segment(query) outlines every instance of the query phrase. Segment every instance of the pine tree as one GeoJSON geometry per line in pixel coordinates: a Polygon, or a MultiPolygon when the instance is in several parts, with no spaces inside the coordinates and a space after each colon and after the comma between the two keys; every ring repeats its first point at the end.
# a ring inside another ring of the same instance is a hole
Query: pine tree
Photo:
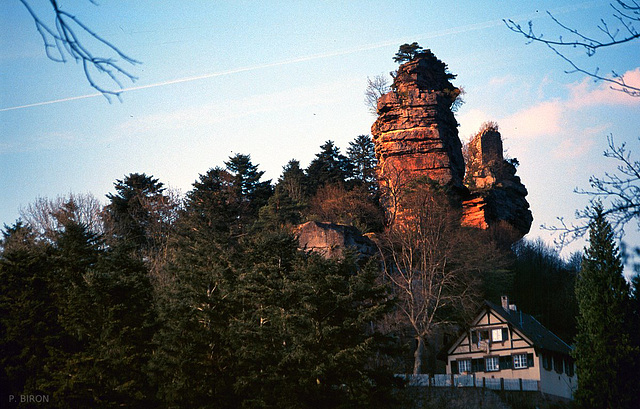
{"type": "Polygon", "coordinates": [[[232,323],[232,338],[237,341],[237,366],[239,370],[235,385],[246,407],[267,408],[370,407],[380,404],[386,396],[389,374],[384,368],[373,365],[373,359],[387,341],[372,329],[372,324],[387,311],[389,306],[385,288],[376,283],[375,265],[359,270],[354,258],[349,257],[341,261],[326,260],[316,255],[307,255],[298,251],[295,238],[285,234],[264,233],[254,237],[249,245],[242,266],[239,270],[237,291],[238,303],[241,307],[232,323]]]}
{"type": "Polygon", "coordinates": [[[377,159],[375,153],[374,143],[369,135],[360,135],[350,142],[347,151],[348,158],[353,167],[353,175],[355,180],[366,187],[371,194],[375,194],[378,189],[378,185],[376,177],[376,173],[377,159]]]}
{"type": "Polygon", "coordinates": [[[638,408],[638,373],[636,364],[639,351],[632,346],[631,329],[629,325],[630,309],[629,286],[623,276],[623,266],[612,228],[605,218],[602,206],[597,203],[594,207],[594,217],[590,223],[589,238],[589,245],[585,250],[580,273],[577,280],[576,289],[579,310],[578,321],[578,331],[574,353],[577,363],[578,388],[575,397],[582,408],[638,408]]]}
{"type": "Polygon", "coordinates": [[[162,243],[171,219],[170,213],[172,205],[164,194],[165,190],[163,183],[152,177],[145,174],[131,173],[121,180],[117,180],[115,184],[116,194],[111,193],[106,196],[110,202],[104,210],[107,234],[107,239],[111,242],[129,246],[141,257],[157,249],[162,243]]]}
{"type": "Polygon", "coordinates": [[[334,142],[330,140],[325,142],[320,148],[321,150],[312,161],[306,170],[308,183],[308,194],[314,196],[319,187],[329,184],[345,184],[352,176],[352,167],[347,157],[341,154],[339,148],[335,146],[334,142]]]}
{"type": "Polygon", "coordinates": [[[45,364],[51,359],[51,346],[60,344],[63,331],[57,320],[59,313],[53,299],[51,257],[51,249],[49,245],[35,240],[35,234],[27,227],[19,222],[10,227],[5,227],[0,242],[0,388],[6,403],[8,396],[46,394],[50,392],[45,386],[49,375],[45,364]]]}
{"type": "Polygon", "coordinates": [[[235,193],[234,197],[237,201],[241,211],[239,216],[243,220],[242,224],[248,228],[257,218],[259,209],[266,204],[272,193],[271,180],[261,181],[264,172],[258,170],[258,166],[253,164],[249,155],[237,154],[229,158],[225,163],[227,171],[232,175],[231,188],[235,193]]]}
{"type": "Polygon", "coordinates": [[[157,345],[152,362],[152,372],[162,401],[170,408],[190,407],[195,408],[213,407],[222,408],[233,408],[238,406],[233,387],[234,374],[233,351],[228,334],[230,315],[234,310],[235,268],[240,253],[239,232],[241,228],[238,224],[243,210],[242,201],[238,199],[239,192],[234,187],[234,176],[224,169],[215,167],[200,177],[186,197],[185,206],[177,222],[175,238],[172,242],[171,251],[174,255],[172,262],[165,267],[171,281],[156,294],[160,327],[154,339],[157,345]]]}

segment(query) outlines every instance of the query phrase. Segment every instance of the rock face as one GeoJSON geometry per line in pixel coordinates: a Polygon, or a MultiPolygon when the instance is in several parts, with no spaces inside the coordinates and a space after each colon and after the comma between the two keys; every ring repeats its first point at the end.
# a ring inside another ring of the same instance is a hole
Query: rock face
{"type": "Polygon", "coordinates": [[[378,118],[372,126],[372,133],[379,165],[379,179],[381,184],[393,189],[391,185],[419,177],[427,177],[441,184],[446,184],[459,188],[463,187],[464,163],[457,128],[457,123],[451,110],[451,106],[460,91],[449,82],[454,76],[446,72],[446,65],[427,50],[417,58],[400,66],[392,86],[392,91],[378,99],[378,118]]]}
{"type": "Polygon", "coordinates": [[[466,164],[465,184],[470,192],[470,197],[463,201],[463,208],[462,225],[484,229],[505,223],[513,228],[521,237],[529,232],[533,219],[528,203],[525,198],[528,192],[516,174],[516,168],[513,162],[503,159],[503,152],[502,139],[496,124],[487,124],[470,142],[468,146],[468,160],[466,164]]]}
{"type": "Polygon", "coordinates": [[[372,133],[379,165],[378,178],[384,197],[383,204],[396,222],[403,223],[403,211],[398,196],[407,181],[425,178],[449,188],[463,213],[461,225],[484,229],[506,224],[512,228],[520,238],[529,231],[532,221],[532,216],[525,198],[527,191],[515,174],[516,169],[512,162],[504,160],[501,136],[492,123],[470,142],[468,162],[465,167],[456,121],[451,108],[460,92],[450,81],[455,76],[447,72],[447,66],[432,54],[429,49],[416,55],[413,60],[400,66],[390,91],[378,99],[378,117],[372,127],[372,133]]]}
{"type": "Polygon", "coordinates": [[[365,236],[362,235],[358,229],[352,226],[340,225],[332,223],[327,223],[311,221],[297,227],[296,232],[300,248],[307,251],[312,251],[320,254],[327,258],[340,258],[348,248],[356,251],[358,255],[363,257],[375,254],[377,250],[375,244],[365,236]]]}

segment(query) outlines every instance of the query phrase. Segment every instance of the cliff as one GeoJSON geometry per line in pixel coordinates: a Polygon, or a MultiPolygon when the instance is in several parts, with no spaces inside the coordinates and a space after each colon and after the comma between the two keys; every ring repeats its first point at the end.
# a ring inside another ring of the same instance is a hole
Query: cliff
{"type": "Polygon", "coordinates": [[[378,177],[383,197],[383,203],[392,222],[405,223],[400,196],[408,181],[424,178],[448,188],[453,194],[452,206],[462,209],[461,225],[484,229],[507,225],[516,232],[513,241],[529,232],[532,221],[532,217],[526,197],[527,192],[516,173],[516,168],[513,163],[504,159],[501,135],[492,123],[470,142],[466,166],[462,151],[462,145],[458,136],[457,124],[451,107],[461,91],[449,81],[456,77],[449,73],[445,64],[436,58],[429,49],[417,54],[412,60],[400,66],[395,77],[390,92],[380,97],[378,101],[378,117],[372,127],[372,135],[379,164],[378,177]]]}
{"type": "Polygon", "coordinates": [[[299,246],[302,250],[315,252],[327,258],[337,258],[342,257],[347,249],[355,251],[359,257],[367,257],[376,253],[377,249],[372,241],[367,237],[362,235],[358,229],[352,226],[341,225],[332,223],[310,221],[298,226],[295,233],[298,239],[299,246]]]}
{"type": "Polygon", "coordinates": [[[505,223],[513,228],[521,238],[529,232],[533,219],[528,203],[525,198],[529,194],[516,173],[515,161],[504,160],[502,140],[496,124],[489,123],[469,142],[464,183],[471,193],[463,202],[463,208],[462,225],[484,229],[505,223]]]}
{"type": "Polygon", "coordinates": [[[379,165],[379,180],[381,184],[390,188],[407,180],[423,177],[457,188],[463,188],[464,162],[455,118],[450,108],[460,91],[449,82],[455,77],[447,72],[446,65],[427,50],[417,58],[400,66],[393,82],[392,91],[382,96],[378,101],[378,117],[372,127],[372,133],[379,165]]]}

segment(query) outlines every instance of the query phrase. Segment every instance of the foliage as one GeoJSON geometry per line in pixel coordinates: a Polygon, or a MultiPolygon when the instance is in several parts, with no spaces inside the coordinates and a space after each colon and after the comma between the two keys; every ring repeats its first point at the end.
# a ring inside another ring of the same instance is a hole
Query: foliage
{"type": "Polygon", "coordinates": [[[398,51],[393,58],[394,62],[402,64],[404,62],[412,61],[421,51],[424,48],[420,47],[416,41],[410,44],[406,43],[401,45],[400,46],[398,51]]]}
{"type": "Polygon", "coordinates": [[[308,185],[308,191],[309,195],[313,196],[321,186],[328,184],[337,184],[344,183],[351,178],[352,172],[352,167],[347,157],[341,154],[339,148],[335,146],[334,141],[328,140],[320,147],[321,150],[311,162],[306,170],[308,185]]]}
{"type": "Polygon", "coordinates": [[[304,170],[300,168],[300,163],[296,160],[290,160],[286,166],[284,166],[282,174],[278,180],[277,185],[282,187],[293,201],[299,204],[304,204],[307,198],[305,187],[308,183],[304,170]]]}
{"type": "Polygon", "coordinates": [[[102,205],[98,199],[91,194],[76,194],[70,193],[70,194],[50,199],[42,197],[37,198],[34,202],[20,209],[20,217],[40,239],[54,240],[56,234],[63,228],[60,220],[66,218],[72,218],[86,225],[90,231],[99,234],[103,233],[103,227],[101,217],[102,205]],[[63,212],[68,215],[61,218],[63,212]]]}
{"type": "Polygon", "coordinates": [[[161,213],[167,198],[163,194],[165,189],[163,183],[146,174],[132,173],[121,180],[117,180],[114,185],[116,192],[107,194],[110,203],[104,209],[105,222],[107,226],[107,238],[117,243],[139,249],[147,250],[156,248],[158,239],[163,236],[165,225],[171,220],[164,220],[161,213]]]}
{"type": "Polygon", "coordinates": [[[589,247],[585,249],[581,270],[576,285],[576,294],[579,308],[578,325],[574,355],[577,361],[578,389],[575,397],[582,408],[628,408],[637,407],[640,394],[638,368],[640,352],[633,344],[629,325],[632,314],[630,301],[629,286],[623,276],[623,268],[618,248],[615,243],[613,229],[606,219],[602,207],[597,204],[594,209],[594,217],[590,224],[589,237],[589,247]]]}
{"type": "MultiPolygon", "coordinates": [[[[577,303],[575,295],[575,287],[576,277],[580,267],[579,253],[575,255],[568,261],[563,260],[555,249],[538,240],[534,241],[522,240],[514,245],[515,260],[512,267],[513,281],[508,293],[521,310],[531,314],[546,327],[570,345],[576,334],[576,327],[577,303]]],[[[496,299],[501,294],[496,294],[496,299]]]]}
{"type": "Polygon", "coordinates": [[[239,223],[248,225],[257,218],[259,209],[266,204],[272,193],[271,181],[261,181],[264,172],[258,170],[258,166],[253,164],[249,155],[237,154],[229,158],[225,163],[227,171],[231,174],[230,188],[233,190],[233,198],[238,202],[234,204],[238,207],[240,212],[239,217],[244,220],[239,223]]]}
{"type": "Polygon", "coordinates": [[[354,188],[347,191],[343,185],[330,185],[322,186],[311,200],[309,208],[309,218],[315,220],[340,224],[353,225],[364,233],[382,230],[384,222],[384,216],[382,211],[375,201],[376,198],[371,196],[364,186],[354,188]]]}
{"type": "Polygon", "coordinates": [[[28,228],[19,222],[10,227],[5,227],[1,241],[0,270],[0,380],[3,396],[14,395],[43,393],[42,384],[47,375],[45,362],[51,358],[50,346],[60,342],[62,329],[57,320],[58,310],[53,298],[52,277],[53,272],[50,266],[50,248],[47,244],[35,242],[35,234],[28,228]]]}
{"type": "Polygon", "coordinates": [[[244,307],[232,325],[233,339],[237,340],[238,365],[242,368],[235,385],[240,395],[246,397],[242,407],[287,408],[340,407],[368,407],[382,404],[386,384],[390,382],[392,376],[382,368],[372,366],[372,359],[387,342],[370,327],[388,308],[385,289],[377,284],[374,265],[358,270],[353,257],[337,262],[326,260],[316,255],[305,255],[298,252],[296,241],[290,235],[266,235],[257,236],[247,251],[248,266],[239,274],[237,297],[244,307]]]}
{"type": "Polygon", "coordinates": [[[263,229],[237,234],[238,215],[242,213],[244,199],[237,196],[244,191],[235,188],[233,175],[217,167],[201,177],[187,197],[173,246],[174,260],[167,266],[173,279],[168,287],[158,295],[158,309],[162,324],[155,338],[157,346],[152,364],[152,372],[162,400],[170,407],[335,407],[342,405],[357,406],[384,394],[382,370],[368,369],[371,357],[382,344],[382,339],[368,325],[384,312],[387,304],[385,290],[375,284],[376,275],[372,269],[358,270],[353,260],[333,262],[299,252],[295,238],[283,233],[269,233],[263,229]]]}
{"type": "Polygon", "coordinates": [[[378,186],[376,175],[376,170],[378,162],[375,151],[375,146],[373,141],[369,135],[358,135],[353,141],[349,142],[349,146],[347,149],[347,155],[352,167],[352,176],[356,183],[365,187],[372,194],[377,194],[378,186]]]}

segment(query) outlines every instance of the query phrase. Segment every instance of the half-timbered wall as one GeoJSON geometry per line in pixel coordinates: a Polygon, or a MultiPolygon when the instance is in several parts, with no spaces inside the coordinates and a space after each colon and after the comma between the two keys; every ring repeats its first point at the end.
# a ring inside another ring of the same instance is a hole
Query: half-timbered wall
{"type": "MultiPolygon", "coordinates": [[[[560,359],[564,366],[564,371],[556,367],[548,355],[543,362],[543,354],[536,350],[533,342],[512,326],[503,318],[491,309],[487,309],[475,319],[467,332],[461,335],[448,351],[447,374],[472,373],[478,378],[530,379],[539,381],[540,391],[571,399],[576,386],[576,378],[573,369],[573,363],[568,356],[560,359]],[[571,365],[571,371],[566,370],[566,365],[571,365]]],[[[514,310],[511,314],[520,314],[514,310]]]]}

